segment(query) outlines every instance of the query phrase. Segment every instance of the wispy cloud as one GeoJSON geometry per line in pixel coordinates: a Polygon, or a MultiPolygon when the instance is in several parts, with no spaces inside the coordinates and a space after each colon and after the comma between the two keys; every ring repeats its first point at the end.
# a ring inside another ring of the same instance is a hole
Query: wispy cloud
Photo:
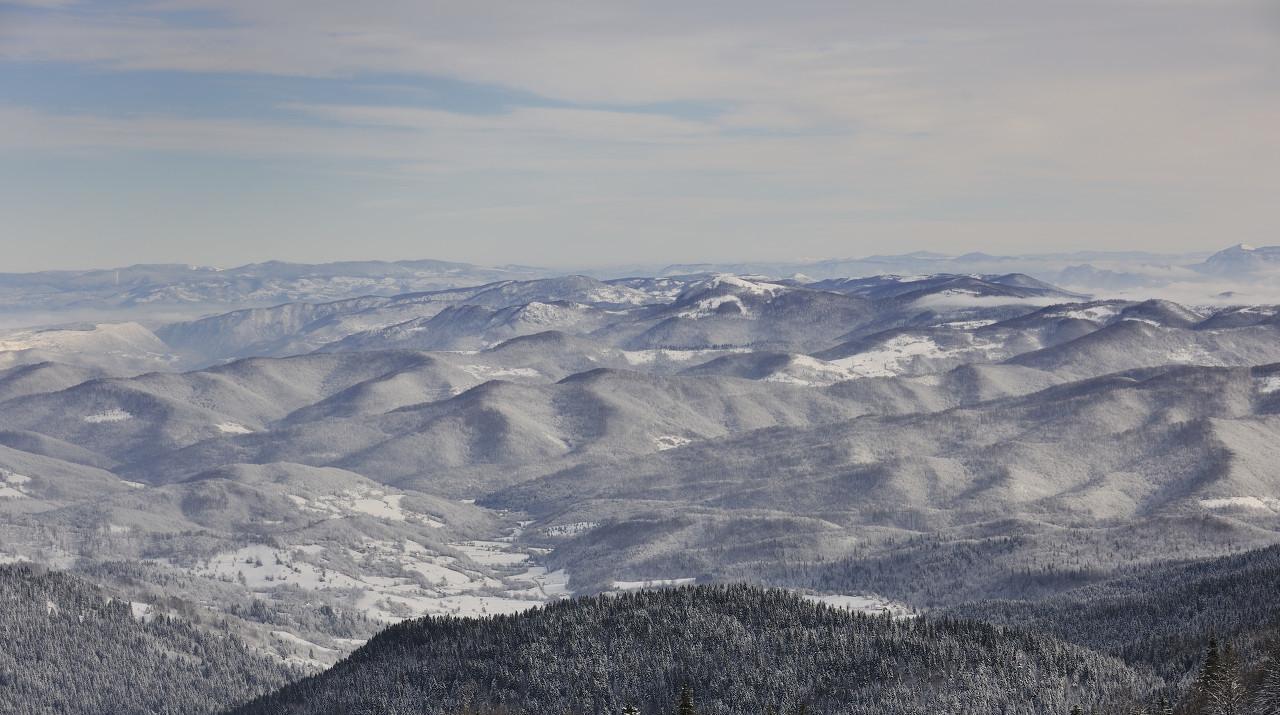
{"type": "MultiPolygon", "coordinates": [[[[375,162],[405,176],[485,172],[502,184],[556,206],[573,205],[587,186],[594,206],[645,206],[689,217],[691,200],[722,217],[722,200],[763,207],[813,233],[810,253],[855,252],[822,236],[862,233],[934,248],[959,236],[989,236],[979,248],[1016,244],[1019,231],[1062,242],[1063,223],[1145,227],[1120,235],[1080,235],[1086,246],[1162,233],[1182,248],[1258,237],[1280,169],[1277,23],[1265,2],[1139,0],[1025,3],[1008,0],[835,3],[379,3],[375,9],[342,1],[144,0],[124,3],[0,7],[0,62],[40,82],[41,67],[75,67],[147,81],[145,72],[185,73],[240,87],[245,110],[234,117],[204,116],[175,89],[171,101],[125,113],[24,104],[0,107],[0,149],[86,156],[122,151],[375,162]],[[448,92],[393,89],[415,79],[452,82],[448,92]],[[289,78],[331,78],[324,90],[291,91],[289,78]],[[274,77],[270,93],[245,78],[274,77]],[[480,112],[463,95],[489,96],[480,112]],[[801,221],[787,205],[818,212],[801,221]],[[841,213],[838,204],[878,208],[841,213]]],[[[736,224],[728,216],[708,227],[707,246],[731,244],[736,224]]]]}

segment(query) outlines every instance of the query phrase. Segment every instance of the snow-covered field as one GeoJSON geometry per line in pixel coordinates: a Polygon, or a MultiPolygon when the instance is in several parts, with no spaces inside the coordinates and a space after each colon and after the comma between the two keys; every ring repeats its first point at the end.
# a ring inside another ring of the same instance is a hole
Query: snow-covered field
{"type": "Polygon", "coordinates": [[[409,521],[435,527],[442,527],[443,523],[426,515],[403,509],[402,502],[406,495],[390,493],[380,489],[349,489],[337,493],[320,495],[310,498],[292,494],[286,495],[298,508],[312,513],[323,514],[331,518],[357,514],[363,514],[386,520],[401,522],[409,521]]]}
{"type": "Polygon", "coordinates": [[[1280,511],[1280,499],[1254,496],[1235,496],[1233,497],[1225,497],[1201,499],[1199,503],[1203,507],[1209,509],[1249,509],[1273,511],[1280,511]]]}
{"type": "Polygon", "coordinates": [[[654,439],[658,450],[661,451],[678,447],[688,444],[693,441],[689,438],[677,435],[661,435],[654,439]]]}
{"type": "Polygon", "coordinates": [[[117,408],[113,408],[105,411],[85,416],[82,418],[84,422],[94,424],[120,422],[133,419],[133,415],[127,411],[117,408]]]}
{"type": "Polygon", "coordinates": [[[925,359],[939,359],[955,355],[962,351],[942,348],[932,338],[913,335],[900,335],[889,339],[873,350],[869,350],[846,357],[829,361],[834,365],[847,370],[854,375],[860,377],[892,377],[906,373],[912,361],[918,358],[925,359]]]}
{"type": "Polygon", "coordinates": [[[817,603],[821,603],[836,608],[871,614],[882,614],[887,613],[896,618],[912,616],[910,609],[904,605],[877,596],[835,594],[829,595],[801,594],[804,599],[817,603]]]}
{"type": "Polygon", "coordinates": [[[29,497],[26,486],[31,481],[30,477],[12,472],[7,470],[0,470],[0,499],[20,499],[29,497]]]}
{"type": "Polygon", "coordinates": [[[637,590],[657,588],[675,587],[685,585],[691,585],[697,582],[696,577],[683,577],[679,578],[655,579],[635,581],[615,581],[611,582],[611,589],[622,591],[637,590]]]}

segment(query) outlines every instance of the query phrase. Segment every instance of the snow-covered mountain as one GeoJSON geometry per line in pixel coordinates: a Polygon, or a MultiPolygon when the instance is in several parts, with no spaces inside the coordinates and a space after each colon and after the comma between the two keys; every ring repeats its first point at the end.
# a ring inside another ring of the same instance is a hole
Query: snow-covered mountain
{"type": "MultiPolygon", "coordinates": [[[[75,567],[146,602],[200,603],[251,643],[267,643],[280,661],[313,668],[332,663],[384,624],[421,614],[511,613],[566,596],[655,584],[731,580],[819,590],[842,602],[934,607],[974,598],[1053,593],[1069,582],[1010,576],[1089,557],[1091,568],[1072,571],[1075,585],[1169,557],[1206,558],[1280,541],[1280,486],[1270,468],[1280,435],[1280,312],[1275,306],[1086,296],[1014,270],[808,278],[705,272],[617,278],[536,275],[398,293],[394,286],[436,266],[400,267],[385,294],[292,300],[159,324],[120,320],[51,329],[20,328],[0,334],[0,558],[75,567]]],[[[266,265],[242,271],[248,279],[311,280],[306,268],[266,265]]],[[[378,266],[352,263],[342,270],[377,284],[378,266]]],[[[914,256],[916,264],[952,265],[946,257],[914,256]]]]}

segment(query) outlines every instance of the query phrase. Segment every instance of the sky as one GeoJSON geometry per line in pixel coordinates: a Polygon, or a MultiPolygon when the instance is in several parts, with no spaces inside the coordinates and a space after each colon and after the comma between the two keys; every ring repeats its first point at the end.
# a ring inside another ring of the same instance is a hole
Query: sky
{"type": "Polygon", "coordinates": [[[834,2],[513,1],[185,0],[0,0],[0,272],[166,262],[227,266],[260,260],[439,259],[562,266],[703,261],[796,260],[916,251],[1021,253],[1072,249],[1213,250],[1234,243],[1275,244],[1280,188],[1280,3],[1273,0],[849,0],[834,2]]]}

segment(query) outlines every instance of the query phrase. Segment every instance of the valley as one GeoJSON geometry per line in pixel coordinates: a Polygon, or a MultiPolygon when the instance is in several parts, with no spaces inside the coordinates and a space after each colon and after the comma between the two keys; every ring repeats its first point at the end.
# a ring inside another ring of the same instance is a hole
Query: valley
{"type": "Polygon", "coordinates": [[[882,276],[811,281],[718,273],[617,279],[561,276],[250,308],[147,326],[133,322],[12,332],[0,342],[0,562],[63,570],[113,594],[143,626],[171,617],[228,634],[281,668],[317,673],[342,661],[386,627],[424,617],[489,618],[522,614],[576,597],[742,582],[788,590],[808,602],[840,611],[910,619],[1007,599],[1036,604],[1131,573],[1238,555],[1280,543],[1280,369],[1280,312],[1273,307],[1091,297],[1020,274],[882,276]]]}

